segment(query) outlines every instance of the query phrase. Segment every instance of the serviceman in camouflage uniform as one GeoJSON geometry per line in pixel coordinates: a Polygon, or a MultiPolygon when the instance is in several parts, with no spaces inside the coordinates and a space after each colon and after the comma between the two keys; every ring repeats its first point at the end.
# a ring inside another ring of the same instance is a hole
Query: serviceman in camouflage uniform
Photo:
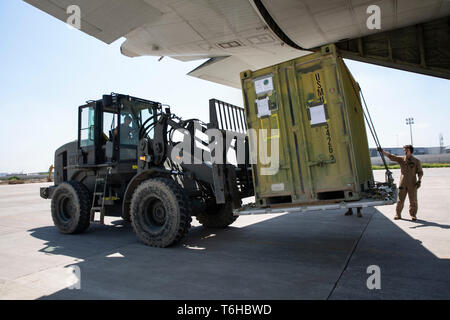
{"type": "Polygon", "coordinates": [[[420,160],[412,156],[414,149],[412,145],[404,145],[404,157],[396,156],[385,151],[381,148],[378,148],[378,151],[382,152],[391,160],[400,164],[401,172],[399,187],[399,192],[395,219],[401,219],[401,214],[406,196],[408,194],[410,205],[409,211],[412,221],[415,221],[418,208],[417,195],[417,190],[421,185],[421,181],[423,174],[423,172],[420,160]],[[417,174],[418,180],[415,179],[417,174]]]}

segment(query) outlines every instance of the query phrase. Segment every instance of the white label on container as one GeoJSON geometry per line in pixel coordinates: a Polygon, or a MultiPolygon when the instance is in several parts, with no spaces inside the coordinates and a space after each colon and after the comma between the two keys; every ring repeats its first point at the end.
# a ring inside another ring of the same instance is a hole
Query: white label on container
{"type": "Polygon", "coordinates": [[[311,107],[309,108],[311,119],[311,125],[326,123],[326,118],[325,109],[324,105],[319,105],[317,106],[311,107]]]}
{"type": "Polygon", "coordinates": [[[254,85],[255,91],[257,95],[265,93],[273,90],[273,83],[272,76],[269,76],[255,80],[254,81],[254,85]]]}
{"type": "Polygon", "coordinates": [[[284,191],[285,187],[284,188],[284,183],[280,183],[276,184],[272,184],[271,187],[272,191],[284,191]]]}
{"type": "Polygon", "coordinates": [[[258,112],[258,117],[261,118],[261,117],[270,115],[271,113],[269,109],[269,99],[267,96],[266,98],[260,99],[256,99],[257,108],[258,112]]]}

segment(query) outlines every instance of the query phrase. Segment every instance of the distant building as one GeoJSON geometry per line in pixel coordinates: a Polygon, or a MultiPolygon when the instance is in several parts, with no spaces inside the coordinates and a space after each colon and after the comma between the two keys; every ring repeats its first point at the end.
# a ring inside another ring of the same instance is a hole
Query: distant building
{"type": "MultiPolygon", "coordinates": [[[[439,154],[442,153],[440,147],[414,147],[414,154],[417,155],[435,154],[439,154]]],[[[383,147],[384,150],[395,155],[404,155],[403,151],[403,147],[383,147]]],[[[378,151],[374,148],[369,148],[370,156],[371,157],[378,157],[379,155],[378,151]]],[[[450,146],[448,146],[445,152],[450,153],[450,146]]]]}

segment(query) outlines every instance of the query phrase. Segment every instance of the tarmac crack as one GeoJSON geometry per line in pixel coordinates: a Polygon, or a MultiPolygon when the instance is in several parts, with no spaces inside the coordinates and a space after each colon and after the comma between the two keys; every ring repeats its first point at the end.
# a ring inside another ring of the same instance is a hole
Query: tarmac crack
{"type": "Polygon", "coordinates": [[[372,219],[372,217],[376,214],[375,210],[370,216],[367,222],[358,238],[355,243],[350,253],[347,257],[346,261],[342,270],[338,278],[335,282],[331,290],[326,299],[327,300],[329,300],[334,292],[339,282],[347,268],[352,257],[360,241],[366,230],[372,219]]]}

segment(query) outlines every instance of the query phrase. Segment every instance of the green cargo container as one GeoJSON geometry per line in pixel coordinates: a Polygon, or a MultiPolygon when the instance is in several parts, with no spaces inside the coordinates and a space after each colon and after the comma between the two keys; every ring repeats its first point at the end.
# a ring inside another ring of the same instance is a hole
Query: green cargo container
{"type": "Polygon", "coordinates": [[[334,44],[322,48],[321,52],[315,53],[256,71],[243,71],[241,75],[247,125],[249,130],[267,129],[267,134],[249,135],[250,148],[254,153],[265,144],[269,151],[273,143],[279,142],[279,163],[273,171],[267,170],[259,157],[257,163],[253,165],[253,176],[255,189],[256,205],[263,207],[269,206],[274,207],[284,204],[294,205],[321,204],[362,199],[374,185],[363,113],[359,93],[359,88],[342,59],[337,53],[334,44]]]}

